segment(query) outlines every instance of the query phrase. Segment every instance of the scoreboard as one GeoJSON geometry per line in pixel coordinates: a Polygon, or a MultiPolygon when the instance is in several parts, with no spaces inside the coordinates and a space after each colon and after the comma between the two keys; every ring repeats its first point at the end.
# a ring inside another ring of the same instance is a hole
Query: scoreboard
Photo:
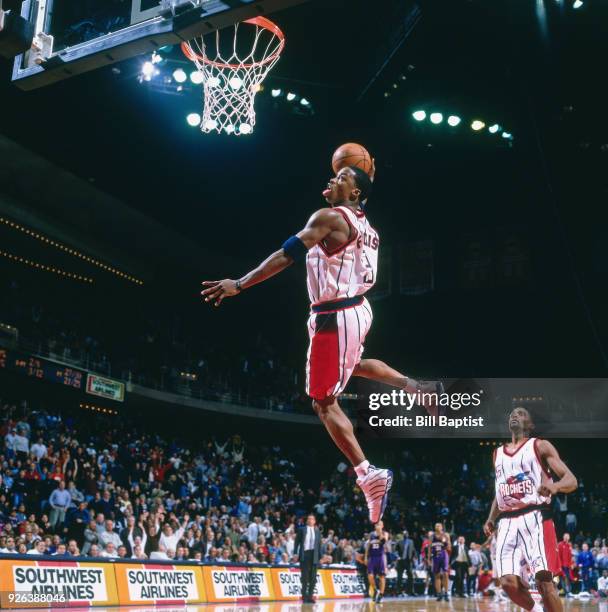
{"type": "Polygon", "coordinates": [[[0,348],[0,371],[4,370],[23,374],[28,377],[52,382],[77,389],[83,389],[86,381],[86,375],[84,371],[68,366],[62,364],[58,364],[42,358],[24,354],[13,350],[0,348]]]}

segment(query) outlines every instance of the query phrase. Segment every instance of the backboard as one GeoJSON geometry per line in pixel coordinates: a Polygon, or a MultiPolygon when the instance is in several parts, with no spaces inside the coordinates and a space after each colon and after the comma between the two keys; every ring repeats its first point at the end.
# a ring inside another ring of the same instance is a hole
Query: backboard
{"type": "Polygon", "coordinates": [[[20,89],[29,90],[38,88],[169,45],[177,44],[250,18],[267,14],[302,3],[307,0],[26,0],[22,3],[21,16],[33,24],[35,36],[33,49],[15,57],[12,80],[20,89]]]}

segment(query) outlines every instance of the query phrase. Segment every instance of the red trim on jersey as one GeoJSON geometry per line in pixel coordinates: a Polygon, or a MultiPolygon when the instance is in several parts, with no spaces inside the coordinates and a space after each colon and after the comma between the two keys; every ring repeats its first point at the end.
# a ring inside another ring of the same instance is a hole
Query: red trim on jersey
{"type": "Polygon", "coordinates": [[[318,400],[323,400],[329,396],[339,380],[339,340],[337,326],[333,329],[323,330],[315,333],[312,337],[309,370],[309,388],[308,393],[311,398],[318,400]]]}
{"type": "Polygon", "coordinates": [[[353,211],[357,217],[361,218],[366,216],[365,211],[361,209],[359,209],[354,211],[353,211]]]}
{"type": "Polygon", "coordinates": [[[543,521],[543,530],[545,554],[547,561],[549,571],[551,571],[554,576],[559,575],[562,573],[559,557],[556,533],[554,523],[552,519],[547,519],[543,521]]]}
{"type": "Polygon", "coordinates": [[[516,455],[529,441],[533,439],[534,438],[529,438],[524,441],[520,443],[518,447],[512,452],[509,452],[509,451],[506,444],[503,445],[503,451],[507,456],[512,457],[516,455]]]}
{"type": "Polygon", "coordinates": [[[341,245],[336,249],[329,251],[324,245],[322,241],[318,243],[320,247],[327,256],[333,256],[339,253],[343,250],[358,238],[359,233],[350,220],[345,212],[340,207],[336,207],[332,210],[338,211],[344,218],[348,224],[350,229],[351,237],[345,243],[341,245]]]}
{"type": "Polygon", "coordinates": [[[546,476],[552,479],[552,475],[551,474],[545,466],[540,456],[540,454],[537,447],[537,442],[539,442],[539,438],[535,438],[534,441],[534,450],[537,460],[546,476]]]}

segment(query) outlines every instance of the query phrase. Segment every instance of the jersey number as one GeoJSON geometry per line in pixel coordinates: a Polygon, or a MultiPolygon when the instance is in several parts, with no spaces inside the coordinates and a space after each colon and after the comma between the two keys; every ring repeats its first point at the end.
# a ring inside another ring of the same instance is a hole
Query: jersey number
{"type": "Polygon", "coordinates": [[[362,255],[362,259],[366,272],[363,280],[364,284],[373,285],[374,283],[374,272],[373,268],[365,251],[363,251],[362,255]]]}

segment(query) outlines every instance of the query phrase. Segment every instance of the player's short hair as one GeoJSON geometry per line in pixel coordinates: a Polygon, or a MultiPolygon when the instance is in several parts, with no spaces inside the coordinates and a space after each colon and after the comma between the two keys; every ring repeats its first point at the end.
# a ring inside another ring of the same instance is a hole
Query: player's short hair
{"type": "Polygon", "coordinates": [[[353,171],[355,176],[354,178],[356,186],[360,189],[361,193],[359,197],[359,201],[363,202],[368,199],[371,194],[373,185],[371,180],[369,176],[365,171],[360,168],[356,166],[348,166],[353,171]]]}

